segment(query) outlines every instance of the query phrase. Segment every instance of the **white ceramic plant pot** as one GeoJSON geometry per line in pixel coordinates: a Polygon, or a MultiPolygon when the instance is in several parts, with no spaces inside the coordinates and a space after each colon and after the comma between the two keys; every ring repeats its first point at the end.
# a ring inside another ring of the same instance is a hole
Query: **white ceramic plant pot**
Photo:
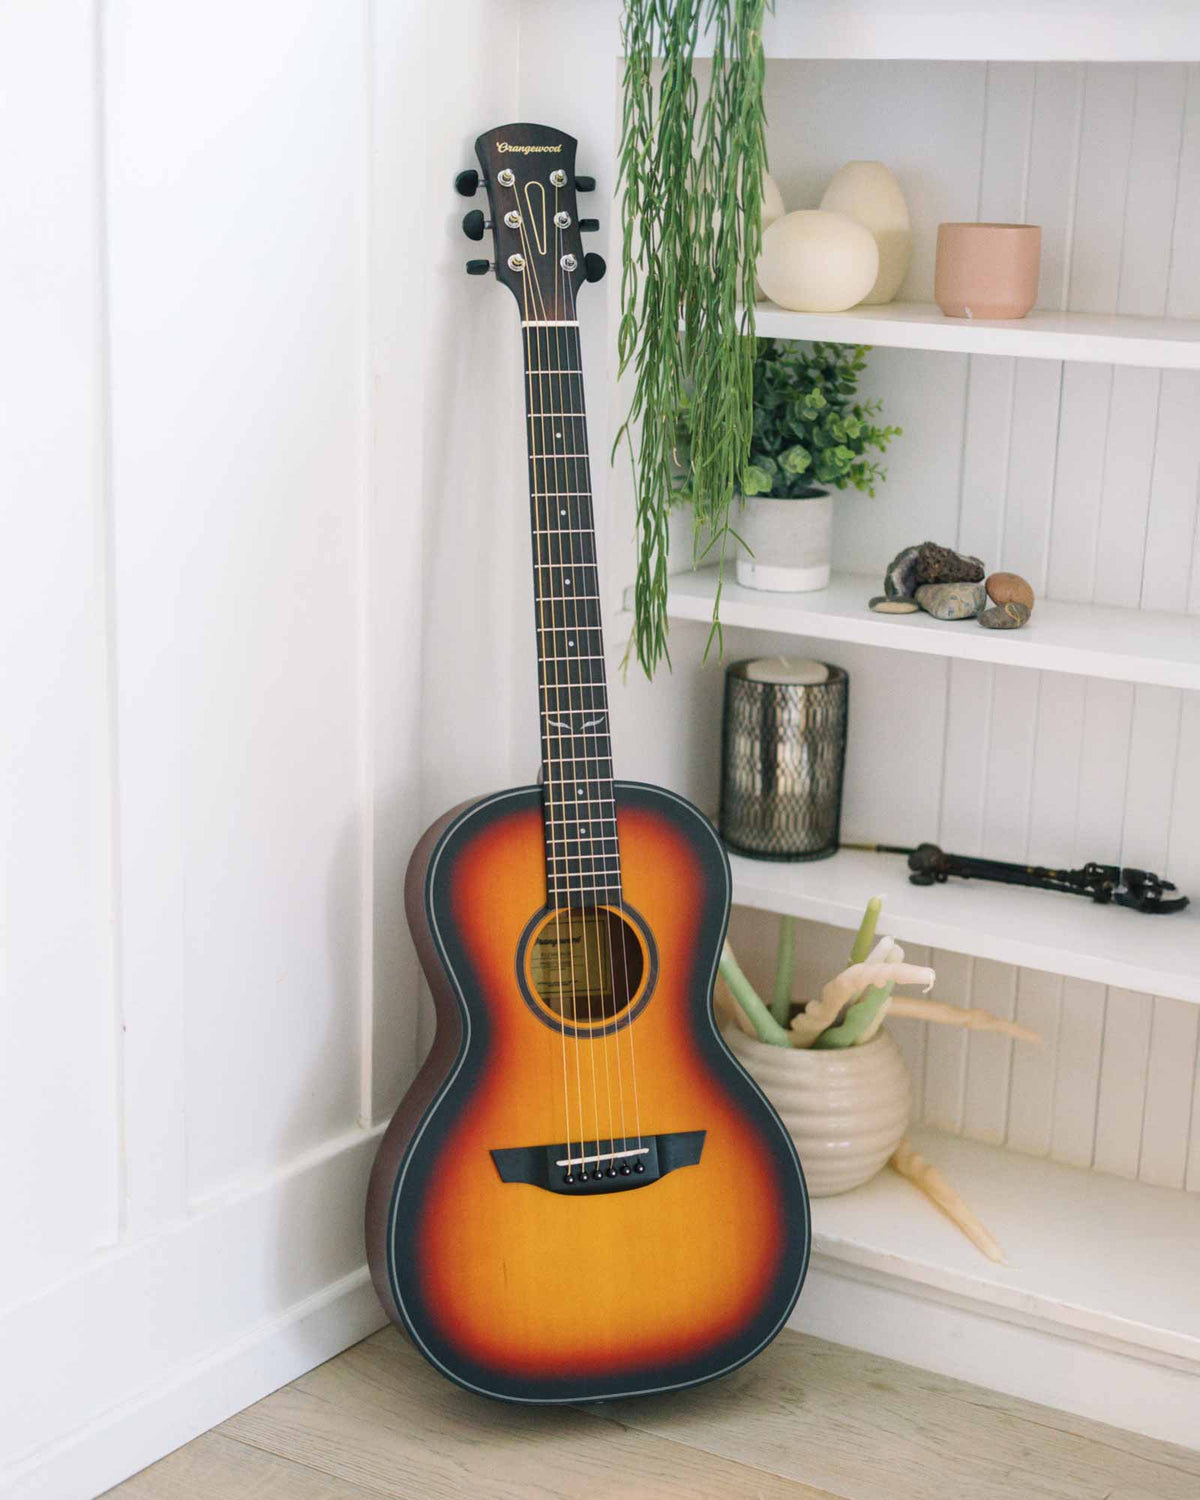
{"type": "Polygon", "coordinates": [[[734,509],[733,524],[748,550],[740,549],[736,564],[736,582],[752,589],[780,592],[805,592],[827,588],[830,579],[833,503],[832,496],[823,492],[811,498],[785,499],[761,496],[747,497],[742,507],[734,509]]]}
{"type": "Polygon", "coordinates": [[[825,1050],[786,1048],[765,1044],[731,1027],[724,1032],[727,1043],[778,1111],[796,1146],[811,1197],[834,1196],[865,1183],[883,1167],[907,1131],[911,1111],[911,1081],[902,1053],[885,1028],[863,1046],[825,1050]]]}

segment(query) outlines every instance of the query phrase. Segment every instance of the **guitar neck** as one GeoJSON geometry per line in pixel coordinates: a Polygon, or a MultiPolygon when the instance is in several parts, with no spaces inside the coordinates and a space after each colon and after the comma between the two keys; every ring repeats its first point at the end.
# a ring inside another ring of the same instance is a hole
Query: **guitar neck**
{"type": "Polygon", "coordinates": [[[584,905],[620,899],[621,892],[610,731],[579,332],[577,321],[523,321],[526,403],[548,895],[552,904],[584,905]]]}

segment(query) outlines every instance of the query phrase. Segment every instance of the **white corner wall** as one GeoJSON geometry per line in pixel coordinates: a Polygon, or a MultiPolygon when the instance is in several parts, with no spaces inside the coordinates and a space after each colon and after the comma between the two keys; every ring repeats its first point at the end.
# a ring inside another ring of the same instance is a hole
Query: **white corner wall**
{"type": "Polygon", "coordinates": [[[174,0],[12,0],[0,8],[0,328],[3,676],[0,754],[3,991],[0,1018],[0,1494],[89,1497],[382,1323],[362,1260],[361,1197],[375,1141],[416,1061],[419,1001],[400,897],[406,855],[431,809],[514,778],[510,703],[523,517],[507,307],[466,279],[452,179],[481,127],[516,115],[518,13],[510,3],[174,0]]]}

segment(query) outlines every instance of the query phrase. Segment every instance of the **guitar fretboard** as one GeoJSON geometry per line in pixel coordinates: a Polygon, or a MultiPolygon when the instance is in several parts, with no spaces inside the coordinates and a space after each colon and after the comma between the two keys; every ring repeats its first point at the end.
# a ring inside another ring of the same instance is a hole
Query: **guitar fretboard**
{"type": "Polygon", "coordinates": [[[551,903],[578,906],[621,899],[620,868],[612,774],[611,744],[578,324],[523,324],[523,331],[541,730],[548,897],[551,903]]]}

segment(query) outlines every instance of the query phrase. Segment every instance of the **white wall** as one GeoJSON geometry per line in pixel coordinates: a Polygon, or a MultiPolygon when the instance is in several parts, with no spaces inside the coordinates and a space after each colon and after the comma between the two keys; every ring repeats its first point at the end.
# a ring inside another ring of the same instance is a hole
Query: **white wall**
{"type": "Polygon", "coordinates": [[[417,1060],[418,989],[400,904],[404,861],[429,809],[512,779],[510,682],[519,603],[520,469],[508,299],[465,277],[453,179],[480,128],[516,116],[518,17],[515,4],[344,3],[14,0],[0,9],[0,494],[3,498],[3,1000],[0,1015],[0,1493],[89,1496],[378,1325],[382,1318],[362,1265],[361,1196],[375,1141],[417,1060]]]}

